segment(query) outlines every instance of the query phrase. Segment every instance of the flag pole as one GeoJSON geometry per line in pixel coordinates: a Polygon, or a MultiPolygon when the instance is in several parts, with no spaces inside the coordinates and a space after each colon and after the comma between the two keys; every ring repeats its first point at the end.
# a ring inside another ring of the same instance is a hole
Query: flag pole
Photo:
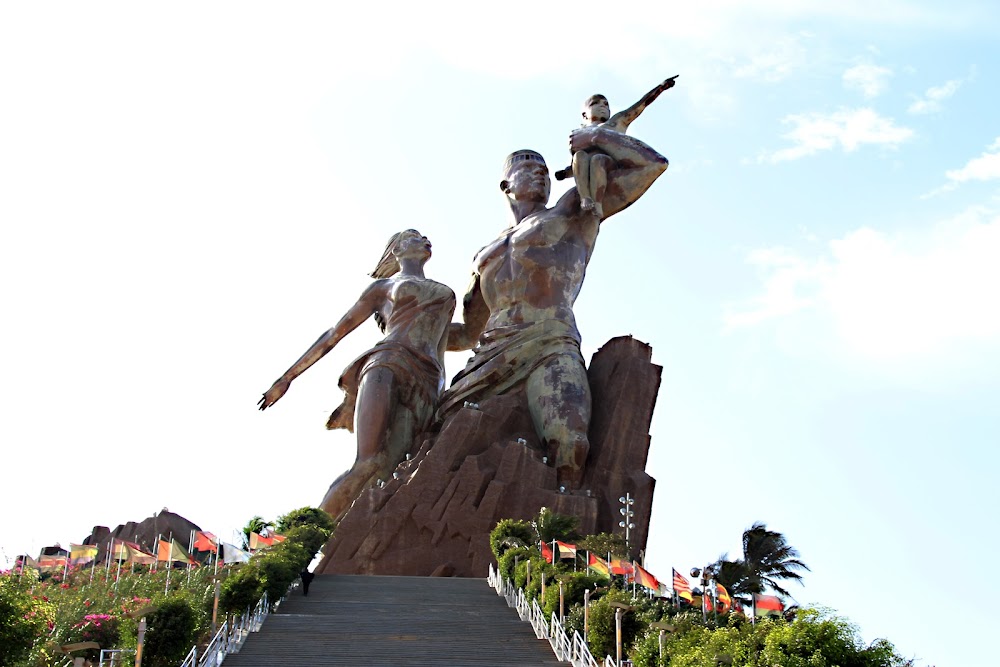
{"type": "Polygon", "coordinates": [[[158,533],[155,544],[153,545],[154,561],[152,571],[156,572],[158,568],[159,554],[159,544],[162,534],[158,533]]]}
{"type": "Polygon", "coordinates": [[[193,559],[191,556],[193,549],[194,540],[195,536],[195,532],[192,528],[189,538],[188,561],[187,582],[190,583],[191,570],[193,566],[193,559]]]}
{"type": "Polygon", "coordinates": [[[114,538],[111,537],[107,548],[106,559],[106,573],[105,582],[107,582],[109,578],[110,567],[112,546],[114,538]]]}
{"type": "Polygon", "coordinates": [[[117,594],[117,589],[120,577],[121,572],[122,556],[125,550],[124,540],[123,540],[119,550],[118,558],[118,562],[114,590],[117,594]]]}
{"type": "Polygon", "coordinates": [[[167,594],[169,587],[170,576],[172,568],[172,555],[173,545],[172,530],[169,534],[169,548],[167,556],[166,566],[167,570],[166,582],[165,587],[165,595],[167,594]]]}

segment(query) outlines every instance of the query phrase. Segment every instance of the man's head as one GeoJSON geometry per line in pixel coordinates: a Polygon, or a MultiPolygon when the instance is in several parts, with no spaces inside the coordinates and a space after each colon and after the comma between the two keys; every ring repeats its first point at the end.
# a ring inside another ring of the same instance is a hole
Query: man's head
{"type": "Polygon", "coordinates": [[[610,117],[610,106],[607,98],[604,95],[596,94],[589,97],[584,103],[582,115],[585,120],[594,123],[606,122],[610,117]]]}
{"type": "Polygon", "coordinates": [[[525,149],[513,152],[506,159],[504,165],[504,178],[500,184],[501,190],[515,201],[522,200],[533,200],[547,203],[551,184],[548,173],[548,169],[543,157],[537,152],[525,149]]]}

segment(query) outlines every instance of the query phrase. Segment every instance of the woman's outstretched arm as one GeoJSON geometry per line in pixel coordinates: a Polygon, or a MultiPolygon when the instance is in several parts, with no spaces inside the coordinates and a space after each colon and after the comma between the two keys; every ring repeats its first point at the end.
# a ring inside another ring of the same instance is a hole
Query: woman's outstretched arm
{"type": "Polygon", "coordinates": [[[278,401],[288,390],[290,383],[335,347],[338,342],[359,326],[378,309],[383,305],[387,295],[387,280],[379,280],[368,287],[358,300],[339,321],[335,326],[324,333],[317,340],[263,395],[258,404],[260,410],[264,410],[278,401]]]}

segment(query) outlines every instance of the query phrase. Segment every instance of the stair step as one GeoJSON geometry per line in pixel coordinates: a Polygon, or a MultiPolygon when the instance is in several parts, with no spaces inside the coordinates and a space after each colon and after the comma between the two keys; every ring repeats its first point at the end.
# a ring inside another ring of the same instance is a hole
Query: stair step
{"type": "Polygon", "coordinates": [[[538,640],[531,629],[483,579],[342,575],[320,575],[313,580],[308,597],[296,589],[264,623],[260,632],[251,634],[239,653],[226,657],[225,667],[322,667],[333,665],[388,667],[477,667],[504,665],[560,666],[546,640],[538,640]]]}

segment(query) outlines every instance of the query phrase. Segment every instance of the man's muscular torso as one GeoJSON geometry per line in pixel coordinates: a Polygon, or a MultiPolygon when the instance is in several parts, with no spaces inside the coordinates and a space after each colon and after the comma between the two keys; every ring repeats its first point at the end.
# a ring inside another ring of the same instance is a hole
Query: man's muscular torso
{"type": "Polygon", "coordinates": [[[595,216],[580,213],[569,215],[558,206],[528,216],[478,253],[475,262],[483,298],[491,314],[486,329],[545,320],[561,320],[576,327],[572,307],[580,292],[599,229],[599,222],[595,216]]]}

